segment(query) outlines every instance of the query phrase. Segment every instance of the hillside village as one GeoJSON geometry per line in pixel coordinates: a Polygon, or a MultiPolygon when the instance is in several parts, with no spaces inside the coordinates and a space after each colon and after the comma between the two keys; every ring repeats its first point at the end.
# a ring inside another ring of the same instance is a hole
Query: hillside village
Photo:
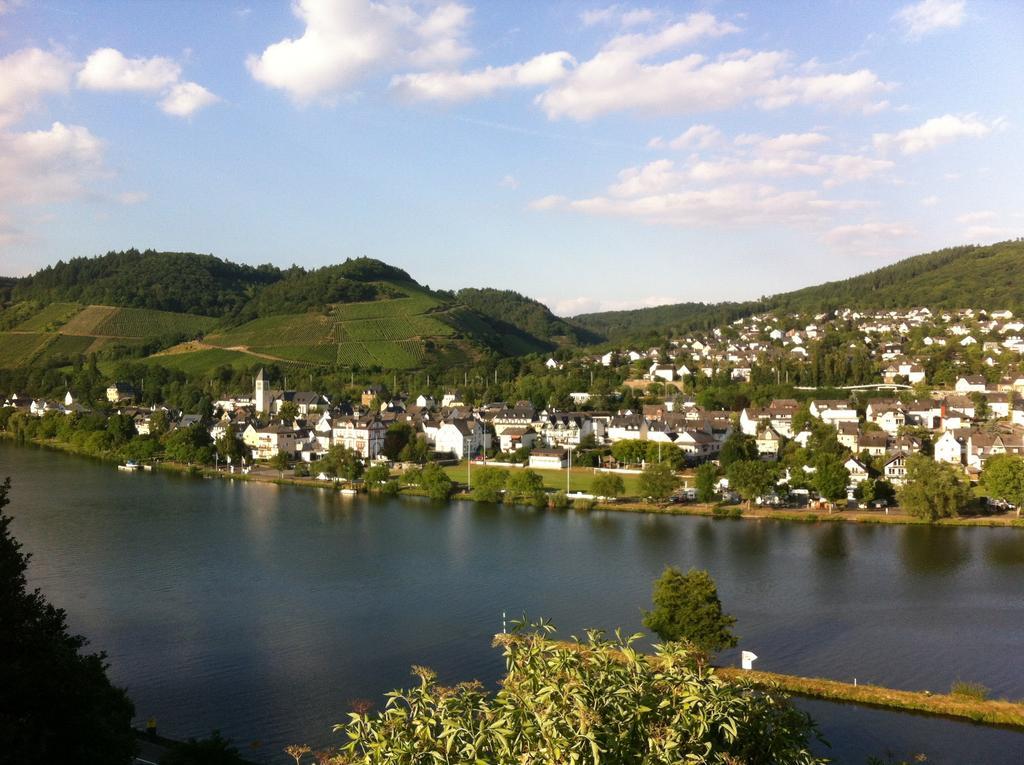
{"type": "MultiPolygon", "coordinates": [[[[339,448],[365,462],[485,459],[543,469],[563,469],[571,464],[612,471],[641,469],[652,460],[668,461],[678,470],[718,459],[728,441],[745,438],[760,461],[785,463],[776,483],[789,487],[806,484],[796,472],[814,473],[813,456],[790,460],[794,449],[812,450],[815,429],[826,425],[841,448],[850,501],[863,481],[879,481],[897,488],[905,479],[907,457],[923,452],[977,480],[994,454],[1024,454],[1024,375],[1017,371],[1024,345],[1024,324],[1007,311],[965,311],[933,313],[924,307],[910,310],[866,313],[847,310],[807,317],[754,316],[702,334],[689,334],[643,351],[625,347],[597,354],[548,359],[544,367],[555,375],[574,365],[620,368],[628,386],[642,390],[645,396],[624,407],[619,393],[601,396],[583,390],[569,394],[575,409],[536,405],[528,401],[475,402],[450,389],[438,401],[426,394],[393,394],[380,384],[365,387],[356,401],[332,401],[320,392],[277,389],[260,369],[251,391],[220,397],[206,414],[183,414],[159,405],[136,406],[137,393],[129,382],[112,382],[106,392],[111,415],[129,419],[137,437],[190,428],[213,446],[212,459],[239,457],[237,468],[268,460],[299,465],[303,473],[318,474],[317,464],[339,448]],[[875,370],[876,380],[849,386],[846,397],[816,398],[813,386],[793,386],[802,398],[780,398],[731,410],[701,406],[692,392],[700,377],[740,386],[766,376],[783,383],[788,374],[806,382],[809,367],[831,363],[834,357],[875,370]]],[[[12,393],[3,402],[7,423],[14,412],[30,417],[87,416],[93,406],[68,392],[61,402],[12,393]]],[[[728,478],[722,477],[717,487],[728,497],[728,478]]]]}

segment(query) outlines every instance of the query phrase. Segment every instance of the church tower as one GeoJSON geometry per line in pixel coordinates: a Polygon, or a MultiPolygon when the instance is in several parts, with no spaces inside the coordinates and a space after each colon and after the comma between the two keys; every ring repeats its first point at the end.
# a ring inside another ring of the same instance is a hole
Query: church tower
{"type": "Polygon", "coordinates": [[[257,412],[265,414],[269,412],[269,404],[264,371],[262,367],[255,379],[255,402],[257,412]]]}

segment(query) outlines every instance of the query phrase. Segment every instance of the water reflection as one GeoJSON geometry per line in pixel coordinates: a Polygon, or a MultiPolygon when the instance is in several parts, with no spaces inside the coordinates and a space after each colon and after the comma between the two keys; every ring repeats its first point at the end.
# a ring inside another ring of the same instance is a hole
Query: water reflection
{"type": "Polygon", "coordinates": [[[986,560],[994,565],[1002,567],[1024,566],[1024,536],[1016,534],[1009,536],[990,539],[985,545],[985,554],[986,560]]]}
{"type": "Polygon", "coordinates": [[[819,558],[828,561],[835,561],[847,558],[849,554],[847,543],[847,531],[846,524],[840,523],[830,523],[825,525],[820,529],[816,530],[814,550],[819,558]]]}
{"type": "Polygon", "coordinates": [[[961,529],[929,526],[905,526],[900,531],[900,547],[901,559],[907,569],[918,574],[937,574],[950,575],[969,561],[970,551],[961,529]]]}

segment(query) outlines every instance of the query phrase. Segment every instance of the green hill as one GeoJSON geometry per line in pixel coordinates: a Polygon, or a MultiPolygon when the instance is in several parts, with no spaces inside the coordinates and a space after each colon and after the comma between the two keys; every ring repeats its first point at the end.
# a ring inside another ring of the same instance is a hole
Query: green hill
{"type": "Polygon", "coordinates": [[[843,308],[877,309],[908,308],[918,306],[948,309],[960,308],[1024,310],[1024,241],[1016,240],[985,246],[960,246],[912,257],[862,275],[746,302],[709,304],[685,303],[625,311],[604,312],[575,316],[572,321],[611,340],[712,328],[751,314],[772,311],[815,313],[843,308]]]}
{"type": "MultiPolygon", "coordinates": [[[[58,263],[26,278],[4,280],[5,300],[0,315],[0,368],[68,365],[78,357],[94,353],[105,363],[128,356],[193,373],[268,361],[300,366],[333,367],[376,367],[395,370],[458,366],[489,354],[510,355],[545,351],[555,346],[545,324],[543,338],[477,311],[451,293],[433,292],[417,284],[407,272],[366,257],[316,269],[240,266],[209,255],[131,251],[58,263]]],[[[552,328],[562,325],[540,303],[516,296],[518,300],[532,303],[531,312],[550,316],[552,328]]]]}
{"type": "Polygon", "coordinates": [[[505,336],[521,335],[534,340],[540,340],[549,345],[547,350],[566,345],[584,345],[600,342],[602,338],[594,333],[567,320],[555,316],[544,304],[513,291],[487,288],[466,288],[458,291],[455,295],[458,300],[486,317],[495,330],[505,336]]]}

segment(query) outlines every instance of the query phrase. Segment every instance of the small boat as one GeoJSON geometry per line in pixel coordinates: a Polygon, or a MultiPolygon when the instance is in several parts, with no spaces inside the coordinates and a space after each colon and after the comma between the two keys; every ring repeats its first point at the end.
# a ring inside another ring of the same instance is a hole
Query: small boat
{"type": "Polygon", "coordinates": [[[133,461],[129,460],[124,464],[118,465],[118,470],[129,471],[135,471],[140,469],[140,465],[133,461]]]}
{"type": "Polygon", "coordinates": [[[358,494],[358,490],[351,488],[342,488],[338,490],[340,494],[348,496],[353,496],[358,494]]]}

